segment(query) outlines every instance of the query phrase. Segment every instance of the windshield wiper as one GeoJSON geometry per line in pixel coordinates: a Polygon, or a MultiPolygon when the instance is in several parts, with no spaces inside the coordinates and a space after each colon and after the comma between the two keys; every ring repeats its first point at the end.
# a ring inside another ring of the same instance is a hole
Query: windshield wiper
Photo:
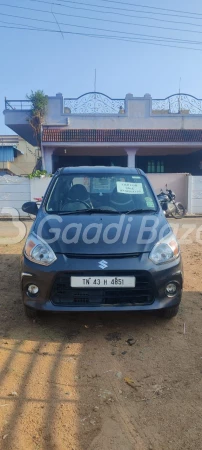
{"type": "Polygon", "coordinates": [[[71,211],[63,211],[55,213],[55,214],[62,215],[82,214],[92,214],[96,213],[113,214],[121,214],[121,212],[108,209],[94,208],[95,209],[90,208],[88,209],[79,210],[71,211]]]}
{"type": "Polygon", "coordinates": [[[157,212],[157,210],[147,209],[134,209],[127,211],[116,211],[108,209],[96,208],[93,209],[91,208],[87,209],[71,211],[55,211],[48,212],[52,214],[61,215],[88,214],[93,214],[97,213],[104,214],[111,214],[118,215],[125,214],[127,215],[132,214],[149,213],[153,213],[157,212]]]}
{"type": "Polygon", "coordinates": [[[92,214],[97,213],[112,214],[122,214],[119,211],[111,209],[94,208],[92,209],[84,210],[84,212],[88,211],[87,212],[92,214]]]}
{"type": "Polygon", "coordinates": [[[128,211],[124,211],[123,214],[132,214],[147,213],[154,213],[158,211],[155,209],[156,210],[152,209],[147,209],[141,208],[143,209],[133,209],[128,211]]]}

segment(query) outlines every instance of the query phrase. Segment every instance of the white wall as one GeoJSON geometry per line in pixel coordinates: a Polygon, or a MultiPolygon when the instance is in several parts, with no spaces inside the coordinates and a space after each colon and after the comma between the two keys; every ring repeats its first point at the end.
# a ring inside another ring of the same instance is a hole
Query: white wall
{"type": "MultiPolygon", "coordinates": [[[[13,208],[17,210],[20,216],[25,216],[25,214],[22,210],[22,204],[30,200],[30,179],[23,177],[4,175],[6,176],[0,177],[0,216],[4,216],[9,215],[9,210],[6,214],[6,209],[13,208]]],[[[16,215],[17,217],[17,212],[16,215]]]]}
{"type": "Polygon", "coordinates": [[[193,214],[202,214],[202,177],[200,176],[191,176],[190,174],[189,179],[189,187],[188,206],[188,211],[193,214]]]}
{"type": "Polygon", "coordinates": [[[23,203],[30,201],[35,201],[35,198],[39,198],[43,196],[50,182],[51,178],[40,178],[29,179],[25,177],[11,176],[7,176],[0,177],[0,216],[4,217],[12,214],[15,216],[25,217],[28,215],[22,211],[22,207],[23,203]],[[10,208],[14,209],[12,212],[10,208]]]}
{"type": "Polygon", "coordinates": [[[30,180],[30,201],[35,201],[35,198],[39,198],[44,196],[46,190],[50,182],[51,178],[50,177],[46,178],[46,177],[44,178],[34,178],[30,180]]]}

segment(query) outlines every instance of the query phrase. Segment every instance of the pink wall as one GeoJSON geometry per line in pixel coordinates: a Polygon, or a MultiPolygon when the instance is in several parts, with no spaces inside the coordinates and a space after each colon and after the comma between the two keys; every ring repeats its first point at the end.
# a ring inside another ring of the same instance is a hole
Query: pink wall
{"type": "MultiPolygon", "coordinates": [[[[188,204],[188,174],[179,173],[169,174],[164,174],[147,174],[148,177],[156,193],[160,193],[160,188],[165,189],[165,185],[167,182],[168,187],[175,192],[177,201],[181,201],[187,210],[188,204]]],[[[52,178],[48,178],[38,179],[31,179],[31,199],[33,202],[33,198],[43,196],[47,187],[51,179],[52,178]]]]}
{"type": "Polygon", "coordinates": [[[181,202],[185,207],[187,210],[188,202],[188,174],[178,173],[166,173],[162,174],[147,174],[148,177],[154,189],[155,193],[159,194],[161,189],[163,189],[164,191],[166,183],[168,185],[168,189],[172,189],[175,192],[176,196],[176,200],[181,202]]]}

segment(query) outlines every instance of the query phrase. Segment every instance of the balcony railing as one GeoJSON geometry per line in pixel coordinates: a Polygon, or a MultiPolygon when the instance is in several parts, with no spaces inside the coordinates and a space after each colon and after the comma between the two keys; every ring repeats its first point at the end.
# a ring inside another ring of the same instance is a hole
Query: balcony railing
{"type": "Polygon", "coordinates": [[[18,110],[16,111],[23,110],[30,110],[32,107],[32,103],[28,100],[9,100],[5,99],[5,110],[18,110]]]}

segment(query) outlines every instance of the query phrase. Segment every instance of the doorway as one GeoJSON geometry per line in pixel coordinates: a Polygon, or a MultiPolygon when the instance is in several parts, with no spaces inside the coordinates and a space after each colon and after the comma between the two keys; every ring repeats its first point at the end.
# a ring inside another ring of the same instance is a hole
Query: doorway
{"type": "Polygon", "coordinates": [[[65,167],[90,166],[108,166],[106,167],[112,166],[127,167],[127,155],[115,156],[96,156],[84,155],[80,156],[58,155],[53,155],[52,157],[53,169],[53,174],[58,168],[65,167]]]}

